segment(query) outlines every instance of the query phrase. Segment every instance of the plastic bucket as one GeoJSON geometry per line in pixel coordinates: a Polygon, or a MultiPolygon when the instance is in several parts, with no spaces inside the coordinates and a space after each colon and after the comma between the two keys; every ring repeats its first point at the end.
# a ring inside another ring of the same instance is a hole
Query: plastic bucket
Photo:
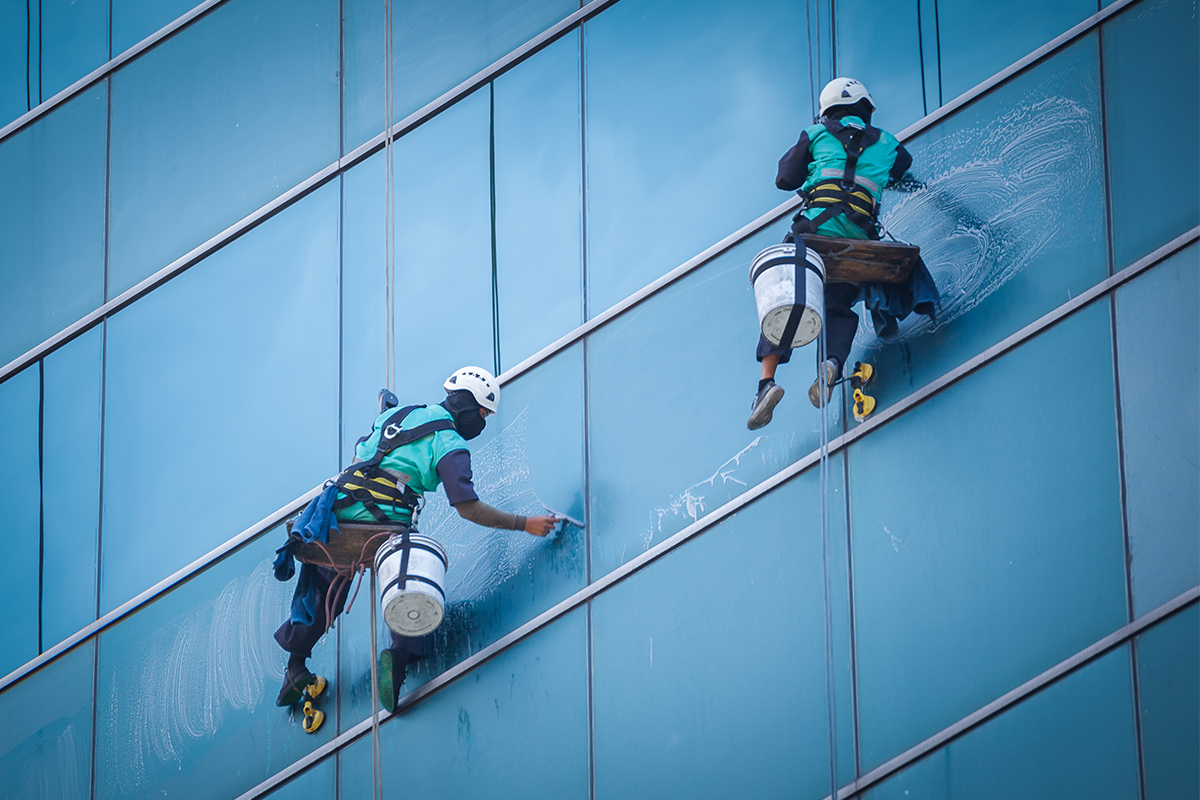
{"type": "Polygon", "coordinates": [[[750,278],[754,291],[761,331],[770,343],[795,348],[815,340],[822,328],[824,311],[824,264],[820,255],[810,248],[806,248],[806,259],[803,270],[804,278],[797,311],[800,315],[790,342],[782,342],[794,308],[798,306],[796,277],[797,269],[795,244],[783,243],[767,247],[754,258],[750,271],[750,278]]]}
{"type": "Polygon", "coordinates": [[[414,532],[391,537],[376,553],[374,565],[380,587],[384,621],[393,632],[402,636],[415,637],[430,633],[440,625],[444,616],[444,581],[448,563],[446,553],[433,538],[414,532]]]}

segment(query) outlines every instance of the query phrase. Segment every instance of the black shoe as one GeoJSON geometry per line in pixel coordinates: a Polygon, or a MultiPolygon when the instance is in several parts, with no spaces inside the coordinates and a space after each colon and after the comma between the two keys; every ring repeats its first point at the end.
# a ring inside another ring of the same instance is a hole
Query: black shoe
{"type": "MultiPolygon", "coordinates": [[[[836,360],[830,359],[824,363],[823,368],[825,379],[824,403],[828,404],[834,385],[840,376],[840,368],[836,360]]],[[[811,386],[808,393],[809,399],[814,407],[820,408],[822,404],[821,390],[820,386],[821,382],[819,378],[811,386]]]]}
{"type": "Polygon", "coordinates": [[[394,712],[398,701],[400,689],[406,677],[406,665],[400,663],[400,659],[396,657],[392,650],[386,649],[380,652],[378,663],[379,699],[382,708],[389,713],[394,712]]]}
{"type": "Polygon", "coordinates": [[[306,689],[318,679],[305,666],[293,667],[286,671],[284,680],[276,702],[277,706],[284,707],[291,706],[297,703],[304,697],[306,689]]]}
{"type": "Polygon", "coordinates": [[[752,410],[746,426],[750,430],[755,430],[764,427],[772,420],[774,407],[778,404],[784,395],[784,390],[769,379],[758,392],[752,404],[752,410]]]}

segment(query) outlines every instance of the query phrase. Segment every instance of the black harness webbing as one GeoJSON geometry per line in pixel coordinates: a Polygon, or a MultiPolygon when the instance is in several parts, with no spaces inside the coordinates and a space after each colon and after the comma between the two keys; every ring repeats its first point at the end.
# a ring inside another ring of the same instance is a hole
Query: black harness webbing
{"type": "Polygon", "coordinates": [[[881,136],[880,130],[869,125],[864,128],[842,125],[840,121],[827,119],[823,123],[826,129],[842,145],[846,152],[845,166],[840,180],[831,180],[818,184],[803,194],[806,202],[802,210],[815,206],[825,206],[821,213],[807,222],[812,230],[803,232],[813,232],[827,221],[839,215],[843,215],[870,239],[878,239],[876,223],[878,206],[870,191],[856,183],[855,177],[857,162],[865,149],[878,142],[881,136]]]}
{"type": "Polygon", "coordinates": [[[408,569],[411,550],[416,549],[426,550],[441,559],[441,555],[432,548],[419,543],[413,543],[410,538],[410,531],[406,528],[401,537],[402,554],[401,563],[396,576],[381,588],[380,595],[384,595],[392,587],[398,585],[401,590],[405,589],[407,581],[418,581],[431,586],[436,589],[441,596],[444,604],[445,600],[444,590],[437,583],[422,576],[408,574],[408,569]]]}
{"type": "Polygon", "coordinates": [[[378,507],[380,503],[392,506],[393,510],[402,509],[411,511],[419,504],[420,496],[398,477],[397,473],[384,469],[379,466],[386,455],[396,448],[416,441],[437,431],[454,429],[453,421],[446,419],[433,420],[407,430],[401,428],[402,422],[411,412],[425,405],[414,405],[398,409],[388,416],[381,429],[380,440],[372,459],[352,465],[338,475],[334,482],[340,492],[346,495],[336,500],[333,507],[336,511],[361,502],[377,521],[384,523],[395,522],[378,507]]]}

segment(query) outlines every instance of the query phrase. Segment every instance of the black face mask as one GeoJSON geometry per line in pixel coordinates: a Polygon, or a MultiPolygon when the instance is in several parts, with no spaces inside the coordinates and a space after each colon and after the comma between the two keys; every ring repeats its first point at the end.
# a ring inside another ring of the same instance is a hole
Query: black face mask
{"type": "Polygon", "coordinates": [[[474,439],[482,433],[487,422],[480,413],[481,408],[470,392],[465,390],[459,390],[450,393],[441,405],[450,412],[456,429],[464,439],[469,440],[474,439]]]}

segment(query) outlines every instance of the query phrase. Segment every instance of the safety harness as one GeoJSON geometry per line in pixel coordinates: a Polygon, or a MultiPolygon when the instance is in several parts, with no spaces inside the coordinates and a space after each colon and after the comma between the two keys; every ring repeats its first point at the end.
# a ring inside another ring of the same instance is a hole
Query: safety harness
{"type": "Polygon", "coordinates": [[[338,475],[334,482],[340,492],[346,495],[336,500],[333,507],[335,512],[361,502],[377,521],[384,523],[395,522],[378,506],[389,505],[395,511],[405,510],[412,511],[417,507],[421,496],[407,485],[410,476],[380,466],[384,457],[394,449],[416,441],[437,431],[455,429],[450,419],[436,419],[408,430],[401,429],[402,422],[411,412],[425,405],[414,405],[395,410],[384,422],[376,451],[371,459],[352,465],[338,475]]]}
{"type": "Polygon", "coordinates": [[[826,119],[823,124],[828,132],[837,139],[846,151],[845,170],[827,169],[822,171],[820,178],[834,178],[834,180],[824,180],[802,194],[806,201],[802,210],[814,207],[823,207],[821,213],[811,219],[798,215],[795,221],[800,233],[813,233],[824,223],[840,214],[860,229],[868,239],[879,238],[876,223],[878,206],[872,193],[873,182],[855,175],[858,159],[866,148],[879,141],[881,134],[879,129],[868,125],[864,127],[846,126],[837,120],[826,119]]]}

